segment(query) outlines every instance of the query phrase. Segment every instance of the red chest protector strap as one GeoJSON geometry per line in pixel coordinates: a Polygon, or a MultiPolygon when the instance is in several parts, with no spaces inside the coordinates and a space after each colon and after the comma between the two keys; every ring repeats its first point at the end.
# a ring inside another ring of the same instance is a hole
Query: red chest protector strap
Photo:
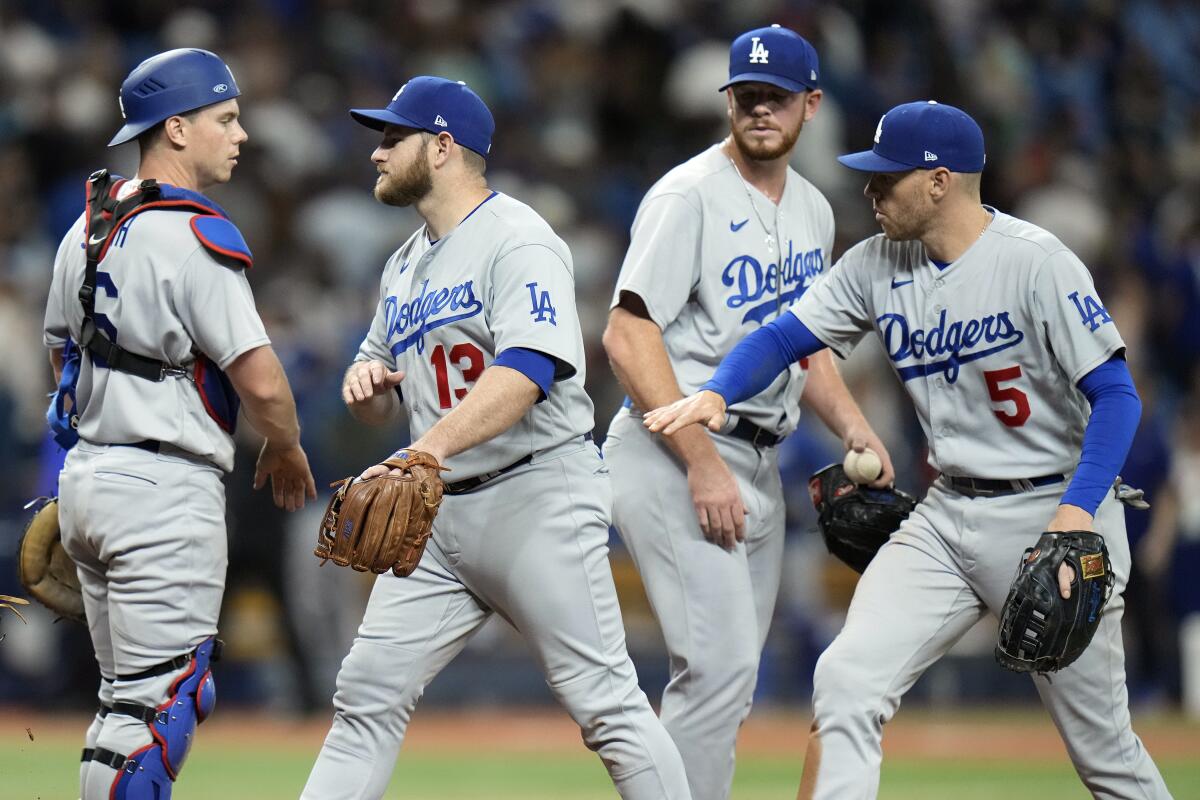
{"type": "Polygon", "coordinates": [[[84,314],[79,346],[107,368],[157,382],[164,380],[168,375],[187,376],[190,370],[160,360],[133,353],[120,346],[103,331],[98,329],[94,321],[98,265],[106,255],[115,234],[127,220],[136,214],[149,209],[174,209],[209,215],[220,214],[220,210],[200,201],[200,196],[186,198],[179,189],[166,196],[155,180],[149,179],[141,182],[135,192],[120,200],[116,198],[125,179],[116,180],[107,170],[99,170],[89,178],[85,222],[86,264],[83,282],[78,293],[84,314]]]}

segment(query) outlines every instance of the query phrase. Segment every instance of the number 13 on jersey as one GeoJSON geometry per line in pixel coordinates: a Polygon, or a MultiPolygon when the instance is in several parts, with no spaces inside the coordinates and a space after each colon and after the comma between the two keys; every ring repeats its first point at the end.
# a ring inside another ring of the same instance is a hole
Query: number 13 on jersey
{"type": "Polygon", "coordinates": [[[483,352],[473,343],[461,343],[448,348],[439,344],[433,350],[430,357],[435,371],[440,408],[444,410],[452,407],[455,400],[463,400],[474,382],[478,380],[485,368],[483,352]],[[450,370],[451,365],[455,368],[463,385],[451,387],[450,370]]]}

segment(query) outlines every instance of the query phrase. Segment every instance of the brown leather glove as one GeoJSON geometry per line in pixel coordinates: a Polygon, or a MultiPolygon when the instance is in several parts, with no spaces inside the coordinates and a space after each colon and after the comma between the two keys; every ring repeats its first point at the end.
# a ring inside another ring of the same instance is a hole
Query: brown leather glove
{"type": "Polygon", "coordinates": [[[313,553],[319,558],[360,571],[369,571],[379,574],[390,570],[399,577],[407,576],[415,569],[423,553],[442,499],[444,485],[439,474],[444,469],[433,456],[421,451],[402,450],[383,463],[390,468],[403,471],[363,480],[347,478],[333,484],[337,488],[329,504],[319,529],[317,546],[313,553]]]}
{"type": "Polygon", "coordinates": [[[19,579],[29,595],[61,617],[86,623],[81,587],[74,563],[62,545],[58,517],[57,499],[50,499],[43,503],[26,526],[19,545],[19,579]]]}

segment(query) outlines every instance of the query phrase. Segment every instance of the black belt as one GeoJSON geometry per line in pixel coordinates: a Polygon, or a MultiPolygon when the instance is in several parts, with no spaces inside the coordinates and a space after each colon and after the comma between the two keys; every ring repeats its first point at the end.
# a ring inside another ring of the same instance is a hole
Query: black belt
{"type": "MultiPolygon", "coordinates": [[[[467,493],[476,489],[488,482],[519,467],[529,464],[532,460],[533,453],[498,470],[451,483],[446,483],[443,490],[445,494],[456,495],[467,493]]],[[[584,441],[593,441],[593,434],[589,432],[583,436],[584,441]]]]}
{"type": "Polygon", "coordinates": [[[734,427],[727,435],[746,441],[756,447],[773,447],[779,445],[785,437],[771,432],[756,425],[745,418],[740,418],[734,427]]]}
{"type": "Polygon", "coordinates": [[[137,442],[115,443],[109,446],[131,447],[147,451],[148,452],[158,454],[163,443],[157,440],[146,439],[137,442]]]}
{"type": "Polygon", "coordinates": [[[1056,473],[1025,479],[987,479],[946,475],[942,475],[949,487],[966,496],[973,497],[996,497],[1032,491],[1033,489],[1062,482],[1065,478],[1064,474],[1056,473]]]}

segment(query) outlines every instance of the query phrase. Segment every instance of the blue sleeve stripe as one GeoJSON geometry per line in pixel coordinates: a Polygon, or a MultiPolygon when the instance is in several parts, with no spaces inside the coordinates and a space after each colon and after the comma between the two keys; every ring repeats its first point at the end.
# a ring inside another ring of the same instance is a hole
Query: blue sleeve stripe
{"type": "Polygon", "coordinates": [[[539,351],[526,348],[516,347],[502,351],[494,360],[494,364],[507,367],[520,372],[539,387],[541,391],[539,402],[547,397],[554,380],[556,368],[556,359],[539,351]]]}
{"type": "Polygon", "coordinates": [[[728,407],[755,396],[766,388],[793,363],[826,347],[795,314],[785,312],[777,319],[749,334],[730,351],[721,362],[712,378],[700,388],[718,392],[725,400],[728,407]]]}
{"type": "Polygon", "coordinates": [[[1075,505],[1094,515],[1123,465],[1133,440],[1141,414],[1141,402],[1123,356],[1115,354],[1111,359],[1086,374],[1077,384],[1091,405],[1091,411],[1084,435],[1079,465],[1060,503],[1075,505]]]}

